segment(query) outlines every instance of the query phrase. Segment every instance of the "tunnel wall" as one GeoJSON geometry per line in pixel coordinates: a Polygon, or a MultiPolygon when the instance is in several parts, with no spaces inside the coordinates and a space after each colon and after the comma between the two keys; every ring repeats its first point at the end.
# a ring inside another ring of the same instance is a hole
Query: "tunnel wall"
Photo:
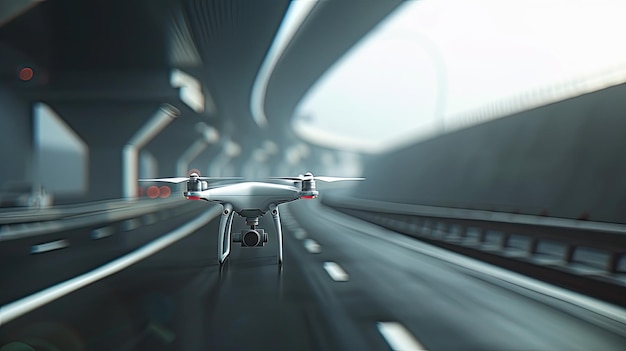
{"type": "Polygon", "coordinates": [[[428,140],[397,151],[367,159],[363,174],[369,179],[353,190],[352,196],[397,202],[437,206],[480,209],[612,222],[626,223],[626,85],[623,84],[506,117],[428,140]]]}
{"type": "Polygon", "coordinates": [[[8,86],[4,85],[0,82],[0,150],[2,165],[0,168],[0,186],[8,181],[33,181],[32,176],[33,165],[32,162],[32,142],[33,138],[32,125],[32,112],[30,103],[13,92],[8,86]]]}

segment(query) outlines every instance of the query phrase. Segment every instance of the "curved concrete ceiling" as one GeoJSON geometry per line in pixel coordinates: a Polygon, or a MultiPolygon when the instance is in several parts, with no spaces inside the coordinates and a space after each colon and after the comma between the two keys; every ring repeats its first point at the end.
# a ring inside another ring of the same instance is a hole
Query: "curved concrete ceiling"
{"type": "Polygon", "coordinates": [[[366,0],[342,0],[338,1],[322,1],[315,7],[294,38],[275,69],[268,86],[265,105],[266,113],[271,128],[290,128],[290,120],[295,107],[307,91],[323,73],[381,21],[400,5],[402,1],[396,0],[388,1],[366,0]]]}
{"type": "Polygon", "coordinates": [[[294,107],[319,76],[371,29],[400,4],[400,0],[328,0],[317,3],[279,59],[268,82],[264,102],[269,128],[259,128],[250,113],[251,93],[255,79],[290,4],[289,0],[257,0],[241,1],[219,0],[104,0],[87,2],[79,0],[54,0],[40,3],[18,17],[0,27],[0,51],[3,79],[34,100],[76,99],[100,100],[106,97],[112,102],[137,99],[156,106],[161,103],[175,104],[183,114],[147,146],[155,150],[181,143],[183,149],[193,141],[196,125],[200,120],[219,129],[221,135],[229,136],[246,150],[256,148],[267,140],[275,140],[281,147],[285,138],[294,138],[289,123],[294,107]],[[169,73],[172,68],[178,68],[199,80],[216,105],[216,112],[197,114],[180,102],[177,91],[169,85],[169,73]],[[37,79],[24,85],[11,75],[23,65],[34,66],[37,79]]]}

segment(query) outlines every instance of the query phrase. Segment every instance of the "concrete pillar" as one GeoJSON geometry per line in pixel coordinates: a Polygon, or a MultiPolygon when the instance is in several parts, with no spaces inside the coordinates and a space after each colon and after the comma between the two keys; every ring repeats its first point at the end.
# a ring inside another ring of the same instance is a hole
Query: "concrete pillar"
{"type": "Polygon", "coordinates": [[[32,175],[33,171],[33,141],[32,108],[29,102],[13,92],[14,91],[0,81],[0,160],[2,160],[2,167],[0,167],[0,186],[9,181],[33,181],[32,175]]]}
{"type": "Polygon", "coordinates": [[[122,152],[123,148],[128,141],[136,132],[153,114],[159,108],[160,104],[155,102],[143,102],[139,103],[112,101],[83,100],[79,102],[64,101],[60,102],[50,102],[49,104],[57,113],[87,144],[89,149],[88,188],[84,201],[90,201],[108,199],[122,198],[122,181],[123,173],[122,152]]]}
{"type": "Polygon", "coordinates": [[[138,192],[137,181],[138,177],[139,159],[139,151],[142,148],[157,135],[180,114],[179,110],[173,106],[168,104],[162,104],[155,112],[146,123],[142,125],[124,146],[122,158],[123,162],[123,196],[128,199],[136,198],[138,192]]]}

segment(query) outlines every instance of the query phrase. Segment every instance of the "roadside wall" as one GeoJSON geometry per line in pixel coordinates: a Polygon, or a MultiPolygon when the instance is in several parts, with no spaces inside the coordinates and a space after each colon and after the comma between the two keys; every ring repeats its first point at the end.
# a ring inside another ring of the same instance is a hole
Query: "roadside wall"
{"type": "Polygon", "coordinates": [[[620,85],[516,114],[425,141],[397,151],[367,159],[364,174],[369,180],[353,188],[352,196],[417,204],[514,212],[572,218],[587,218],[591,220],[626,223],[626,84],[620,85]]]}

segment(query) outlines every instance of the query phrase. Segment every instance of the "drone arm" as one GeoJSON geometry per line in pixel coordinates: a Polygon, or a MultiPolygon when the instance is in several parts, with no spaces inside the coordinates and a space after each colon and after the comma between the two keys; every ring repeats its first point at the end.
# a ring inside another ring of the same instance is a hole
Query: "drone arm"
{"type": "Polygon", "coordinates": [[[280,218],[279,213],[278,206],[274,204],[273,204],[271,205],[270,206],[270,211],[272,215],[276,229],[277,233],[278,245],[278,263],[282,265],[283,257],[283,239],[280,218]]]}
{"type": "Polygon", "coordinates": [[[230,253],[230,247],[231,235],[232,223],[234,212],[231,205],[227,203],[223,205],[223,209],[222,214],[220,220],[220,226],[218,240],[218,260],[221,266],[230,253]],[[226,245],[226,250],[224,250],[225,238],[227,238],[226,245]]]}

